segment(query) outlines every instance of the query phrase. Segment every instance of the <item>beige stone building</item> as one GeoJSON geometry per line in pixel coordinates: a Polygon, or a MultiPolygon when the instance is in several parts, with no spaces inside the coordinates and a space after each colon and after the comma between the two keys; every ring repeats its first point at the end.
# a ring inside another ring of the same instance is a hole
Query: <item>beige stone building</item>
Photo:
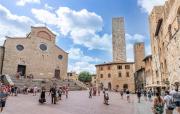
{"type": "Polygon", "coordinates": [[[48,28],[44,27],[31,27],[31,32],[25,37],[7,37],[6,41],[4,43],[3,47],[0,48],[1,69],[1,74],[8,74],[11,76],[15,76],[18,72],[24,77],[31,75],[33,75],[35,79],[36,78],[52,78],[54,77],[58,79],[64,79],[67,75],[68,55],[66,52],[55,44],[56,36],[55,34],[51,32],[48,28]]]}
{"type": "Polygon", "coordinates": [[[135,71],[134,67],[134,63],[132,62],[126,62],[122,63],[118,62],[114,62],[110,63],[107,63],[96,65],[96,71],[99,83],[99,84],[104,85],[102,86],[111,90],[115,90],[128,89],[133,92],[134,92],[135,87],[134,84],[134,71],[135,71]]]}
{"type": "Polygon", "coordinates": [[[110,62],[96,65],[96,75],[98,86],[105,87],[103,88],[107,88],[110,90],[117,90],[124,89],[124,90],[128,89],[133,92],[134,92],[135,87],[134,82],[134,73],[135,71],[134,62],[126,62],[126,51],[125,36],[124,23],[124,19],[123,17],[119,17],[117,18],[113,18],[112,21],[112,46],[113,58],[113,62],[110,62]]]}
{"type": "Polygon", "coordinates": [[[154,84],[154,78],[157,78],[153,76],[155,75],[152,75],[153,72],[152,67],[152,55],[149,55],[145,57],[143,61],[144,61],[145,65],[145,88],[150,89],[152,89],[158,85],[156,84],[154,84]]]}
{"type": "Polygon", "coordinates": [[[179,78],[180,70],[180,50],[179,52],[180,41],[180,0],[169,0],[165,2],[164,6],[158,6],[154,7],[149,17],[150,29],[151,42],[152,54],[152,60],[153,76],[155,76],[154,83],[158,84],[161,87],[167,87],[175,84],[180,82],[180,76],[179,78]],[[168,80],[170,84],[166,83],[167,81],[168,80]]]}
{"type": "Polygon", "coordinates": [[[77,81],[78,79],[78,74],[75,72],[68,72],[67,75],[67,79],[69,79],[77,81]]]}

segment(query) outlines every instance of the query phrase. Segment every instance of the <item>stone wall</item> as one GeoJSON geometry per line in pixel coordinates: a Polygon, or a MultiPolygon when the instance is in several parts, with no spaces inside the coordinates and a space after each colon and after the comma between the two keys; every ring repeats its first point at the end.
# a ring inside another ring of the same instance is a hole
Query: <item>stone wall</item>
{"type": "Polygon", "coordinates": [[[7,38],[7,39],[4,45],[5,49],[4,63],[3,70],[3,74],[8,74],[11,76],[15,76],[17,72],[17,66],[20,65],[25,65],[26,67],[26,71],[25,76],[32,74],[35,78],[53,78],[55,75],[55,70],[60,70],[60,78],[62,79],[66,77],[67,77],[67,68],[68,58],[68,54],[60,48],[53,42],[55,42],[54,35],[47,28],[43,27],[39,27],[35,28],[33,27],[31,32],[27,37],[21,38],[7,38]],[[43,51],[39,48],[41,44],[45,44],[47,46],[47,50],[43,51]],[[21,51],[17,50],[17,45],[21,45],[25,48],[21,51]],[[39,31],[43,32],[45,33],[35,34],[39,31]],[[57,56],[61,55],[61,57],[57,56]]]}
{"type": "Polygon", "coordinates": [[[102,83],[105,88],[109,88],[109,84],[108,83],[112,84],[111,85],[111,89],[114,90],[120,90],[124,88],[125,90],[125,84],[129,85],[128,86],[128,89],[133,92],[135,91],[134,76],[135,67],[134,69],[134,63],[109,63],[111,64],[106,64],[96,65],[97,80],[100,85],[102,83]],[[125,67],[126,65],[130,67],[126,69],[125,67]],[[129,73],[129,76],[127,76],[127,73],[129,73]]]}
{"type": "Polygon", "coordinates": [[[144,64],[143,60],[145,57],[145,51],[144,42],[138,42],[140,43],[135,43],[134,46],[134,53],[135,67],[135,71],[137,71],[141,69],[142,68],[144,68],[144,64]]]}
{"type": "Polygon", "coordinates": [[[4,47],[1,46],[0,48],[0,75],[2,71],[1,70],[2,70],[3,62],[4,51],[4,47]]]}
{"type": "MultiPolygon", "coordinates": [[[[172,40],[177,38],[175,37],[179,30],[180,26],[180,1],[178,0],[169,0],[167,1],[166,2],[164,6],[162,6],[154,7],[154,8],[149,18],[150,26],[151,43],[152,51],[152,60],[153,64],[152,65],[153,71],[153,75],[156,75],[156,77],[154,81],[159,81],[159,84],[165,86],[166,86],[164,82],[167,80],[172,81],[172,78],[176,75],[171,73],[173,72],[178,72],[177,68],[174,69],[177,69],[173,71],[171,67],[168,67],[173,63],[172,58],[177,59],[179,55],[177,54],[174,55],[177,57],[171,57],[177,48],[178,42],[175,42],[172,40]],[[158,24],[160,21],[161,20],[162,20],[162,24],[161,22],[159,29],[156,28],[158,28],[158,24]]],[[[179,78],[176,82],[180,82],[179,78]]],[[[178,63],[179,63],[179,61],[175,61],[178,63]]]]}
{"type": "Polygon", "coordinates": [[[113,18],[112,21],[112,43],[113,51],[112,49],[113,55],[113,60],[114,62],[118,61],[121,62],[125,62],[126,60],[126,50],[125,35],[124,23],[124,19],[123,17],[119,17],[117,18],[113,18]]]}

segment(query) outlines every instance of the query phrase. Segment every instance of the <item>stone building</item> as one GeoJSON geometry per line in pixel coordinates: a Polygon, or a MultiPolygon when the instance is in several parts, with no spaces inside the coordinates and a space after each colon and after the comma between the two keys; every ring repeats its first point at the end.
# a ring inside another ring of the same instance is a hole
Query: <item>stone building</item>
{"type": "Polygon", "coordinates": [[[78,74],[75,72],[68,72],[67,75],[67,79],[73,80],[77,81],[78,79],[78,74]]]}
{"type": "Polygon", "coordinates": [[[145,51],[144,42],[137,42],[139,43],[135,43],[134,46],[134,52],[135,68],[135,72],[134,76],[135,80],[135,90],[140,89],[144,89],[144,83],[145,79],[144,74],[144,65],[145,67],[144,62],[143,60],[145,56],[145,51]]]}
{"type": "Polygon", "coordinates": [[[161,88],[169,87],[170,86],[180,82],[180,77],[178,76],[180,73],[180,53],[179,49],[180,39],[180,1],[178,0],[169,0],[165,2],[164,6],[155,6],[151,13],[149,17],[150,29],[151,42],[152,54],[152,60],[153,76],[155,76],[154,83],[158,84],[161,88]],[[165,82],[169,81],[170,85],[165,82]]]}
{"type": "Polygon", "coordinates": [[[150,89],[155,89],[153,88],[159,86],[156,84],[154,84],[154,78],[157,78],[153,76],[155,75],[151,74],[153,73],[152,66],[152,55],[149,55],[145,57],[143,61],[144,61],[145,65],[145,75],[144,73],[145,77],[145,88],[150,89]]]}
{"type": "Polygon", "coordinates": [[[124,19],[123,17],[119,17],[117,18],[113,18],[112,21],[112,45],[113,58],[113,62],[110,62],[96,65],[96,74],[98,86],[105,87],[103,88],[107,88],[110,90],[117,90],[124,89],[124,90],[128,89],[133,92],[134,92],[135,85],[134,84],[134,73],[135,71],[134,62],[126,62],[126,51],[125,36],[124,23],[124,19]]]}
{"type": "Polygon", "coordinates": [[[112,43],[113,51],[112,49],[113,55],[113,62],[118,62],[116,61],[122,62],[126,62],[126,48],[125,37],[124,22],[124,18],[122,17],[116,17],[118,18],[113,18],[112,21],[112,43]]]}
{"type": "Polygon", "coordinates": [[[47,78],[51,78],[64,79],[67,75],[68,54],[63,50],[60,48],[55,44],[56,36],[55,34],[51,32],[48,28],[44,27],[31,27],[31,32],[25,37],[7,37],[6,41],[4,43],[3,47],[0,48],[1,69],[1,74],[7,74],[11,76],[16,76],[18,72],[22,77],[26,77],[32,74],[34,78],[42,79],[47,78]]]}
{"type": "Polygon", "coordinates": [[[100,85],[103,85],[104,88],[108,88],[110,90],[119,90],[124,89],[124,90],[128,89],[133,92],[134,92],[135,88],[134,83],[134,63],[132,62],[126,62],[122,63],[118,62],[111,62],[113,63],[108,63],[100,64],[96,65],[96,72],[99,79],[98,80],[100,85]]]}
{"type": "Polygon", "coordinates": [[[146,69],[142,68],[138,70],[134,73],[135,87],[135,89],[136,91],[140,89],[144,89],[145,81],[145,70],[146,69]]]}
{"type": "Polygon", "coordinates": [[[137,71],[143,68],[144,68],[144,64],[143,60],[145,57],[145,51],[144,42],[137,42],[139,43],[135,43],[134,46],[134,55],[135,67],[135,71],[137,71]]]}

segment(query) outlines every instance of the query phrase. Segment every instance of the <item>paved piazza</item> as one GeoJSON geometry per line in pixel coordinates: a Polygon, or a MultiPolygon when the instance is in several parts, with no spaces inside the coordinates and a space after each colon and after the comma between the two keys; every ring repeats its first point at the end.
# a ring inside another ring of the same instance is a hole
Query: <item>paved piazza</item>
{"type": "Polygon", "coordinates": [[[136,97],[134,94],[131,100],[131,103],[126,103],[128,102],[124,99],[123,101],[120,97],[120,94],[116,93],[110,93],[110,105],[107,105],[109,106],[103,104],[103,95],[94,97],[91,99],[88,98],[88,91],[73,91],[68,93],[70,95],[68,99],[65,99],[65,96],[63,96],[63,100],[58,102],[59,103],[55,105],[51,104],[50,100],[50,96],[47,95],[48,101],[47,99],[47,103],[42,105],[38,103],[38,100],[39,96],[32,96],[31,94],[27,95],[19,95],[18,97],[12,96],[8,98],[7,104],[2,114],[152,114],[151,107],[152,106],[150,102],[147,102],[143,100],[142,103],[137,103],[136,97]]]}

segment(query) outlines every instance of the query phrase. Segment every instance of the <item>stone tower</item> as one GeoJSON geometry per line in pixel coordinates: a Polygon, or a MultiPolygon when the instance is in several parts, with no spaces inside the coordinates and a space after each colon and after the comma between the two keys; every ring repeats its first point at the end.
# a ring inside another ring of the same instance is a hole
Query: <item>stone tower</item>
{"type": "Polygon", "coordinates": [[[144,68],[145,65],[144,64],[143,60],[145,57],[145,51],[144,42],[138,42],[140,43],[135,43],[134,46],[134,55],[135,67],[135,71],[140,70],[138,69],[144,68]]]}
{"type": "Polygon", "coordinates": [[[117,18],[113,18],[112,21],[112,41],[113,51],[112,49],[113,55],[113,62],[126,62],[126,50],[125,35],[124,22],[124,18],[122,17],[115,17],[117,18]]]}

